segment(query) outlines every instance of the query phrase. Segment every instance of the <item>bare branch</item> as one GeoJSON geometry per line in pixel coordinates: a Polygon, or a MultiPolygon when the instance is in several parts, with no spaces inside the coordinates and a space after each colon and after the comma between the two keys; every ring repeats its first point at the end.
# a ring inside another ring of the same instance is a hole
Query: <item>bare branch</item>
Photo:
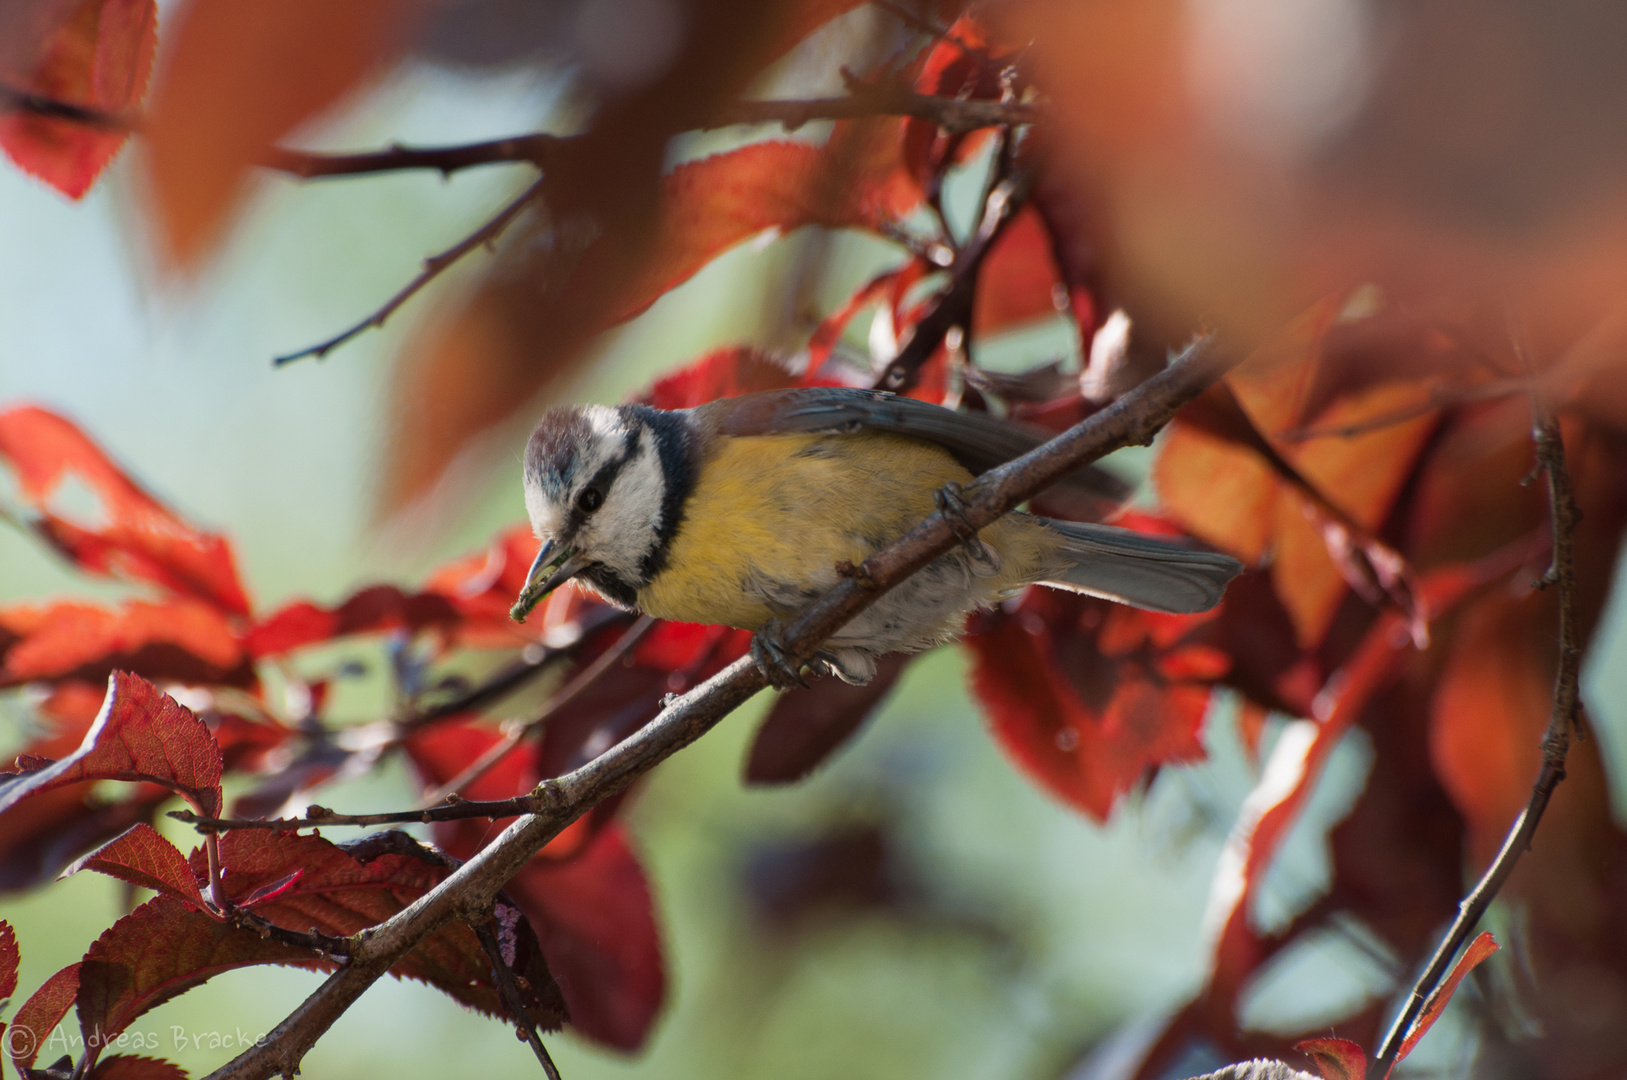
{"type": "Polygon", "coordinates": [[[318,805],[308,807],[303,817],[279,818],[224,818],[203,816],[189,810],[169,811],[168,816],[207,834],[248,829],[286,831],[334,826],[368,826],[425,823],[480,818],[495,820],[537,812],[543,805],[534,793],[509,799],[485,801],[465,800],[450,795],[442,805],[413,810],[351,815],[339,813],[318,805]]]}
{"type": "Polygon", "coordinates": [[[533,1024],[526,1022],[527,1013],[522,995],[514,974],[507,964],[489,919],[471,921],[471,926],[493,967],[495,979],[505,1002],[517,1025],[517,1032],[531,1047],[549,1080],[562,1080],[560,1075],[533,1024]]]}
{"type": "Polygon", "coordinates": [[[492,218],[454,246],[425,260],[422,271],[410,282],[370,316],[337,335],[318,344],[294,353],[275,358],[273,363],[279,366],[308,356],[320,358],[370,328],[381,328],[388,317],[437,277],[475,249],[492,244],[523,210],[543,193],[544,181],[540,179],[507,204],[492,218]]]}
{"type": "MultiPolygon", "coordinates": [[[[578,817],[696,739],[767,684],[763,674],[750,657],[743,657],[703,684],[672,701],[653,721],[591,762],[536,789],[537,812],[514,823],[490,845],[405,910],[361,935],[349,964],[329,978],[263,1040],[212,1074],[208,1080],[262,1080],[279,1073],[292,1075],[315,1042],[377,978],[418,943],[453,919],[482,919],[499,890],[542,847],[578,817]]],[[[1161,372],[1099,412],[1031,452],[989,472],[964,489],[956,523],[937,512],[894,543],[876,553],[790,624],[783,639],[783,649],[793,662],[806,662],[826,638],[886,591],[956,545],[959,523],[979,530],[1082,465],[1122,447],[1147,444],[1176,411],[1236,363],[1203,340],[1161,372]]]]}
{"type": "Polygon", "coordinates": [[[954,135],[987,128],[1028,124],[1035,121],[1038,110],[1031,104],[921,94],[906,86],[894,83],[854,83],[849,83],[851,94],[842,97],[802,100],[750,100],[737,102],[720,111],[706,127],[711,128],[737,124],[778,123],[793,131],[807,123],[819,120],[855,119],[890,116],[908,116],[927,121],[954,135]]]}
{"type": "Polygon", "coordinates": [[[420,169],[436,170],[446,177],[467,168],[493,164],[527,163],[542,169],[552,161],[560,146],[572,138],[538,132],[473,143],[439,147],[411,147],[396,143],[382,151],[347,154],[326,154],[273,147],[261,162],[262,167],[290,174],[301,179],[321,179],[420,169]]]}
{"type": "Polygon", "coordinates": [[[138,126],[136,119],[112,114],[90,107],[63,101],[0,83],[0,113],[16,110],[43,117],[68,121],[111,132],[130,132],[138,126]]]}
{"type": "Polygon", "coordinates": [[[1558,420],[1532,383],[1533,433],[1538,468],[1546,477],[1552,525],[1552,561],[1546,573],[1537,586],[1557,585],[1559,613],[1559,656],[1550,719],[1542,741],[1542,764],[1528,802],[1514,823],[1501,849],[1469,894],[1460,903],[1457,916],[1416,983],[1375,1056],[1375,1075],[1385,1077],[1432,992],[1437,988],[1459,952],[1531,843],[1551,796],[1565,776],[1565,764],[1572,735],[1580,735],[1579,686],[1581,654],[1574,555],[1575,530],[1582,517],[1574,499],[1558,420]]]}
{"type": "Polygon", "coordinates": [[[950,283],[930,301],[928,309],[917,322],[900,350],[876,381],[876,388],[903,393],[914,384],[921,368],[932,356],[953,327],[969,332],[978,279],[983,261],[1027,198],[1032,188],[1033,176],[1028,170],[1016,168],[1007,176],[996,175],[984,200],[982,217],[972,237],[955,252],[949,269],[950,283]]]}

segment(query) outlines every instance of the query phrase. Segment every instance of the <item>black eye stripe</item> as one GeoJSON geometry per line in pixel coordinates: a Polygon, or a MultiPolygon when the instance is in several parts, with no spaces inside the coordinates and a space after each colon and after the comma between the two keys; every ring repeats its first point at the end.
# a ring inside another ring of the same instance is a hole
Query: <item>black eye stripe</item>
{"type": "Polygon", "coordinates": [[[641,430],[636,427],[629,427],[621,454],[599,468],[579,495],[570,515],[572,529],[580,526],[587,515],[600,506],[605,495],[611,488],[620,472],[636,455],[641,437],[641,430]],[[584,505],[587,496],[596,491],[600,497],[592,507],[584,505]]]}

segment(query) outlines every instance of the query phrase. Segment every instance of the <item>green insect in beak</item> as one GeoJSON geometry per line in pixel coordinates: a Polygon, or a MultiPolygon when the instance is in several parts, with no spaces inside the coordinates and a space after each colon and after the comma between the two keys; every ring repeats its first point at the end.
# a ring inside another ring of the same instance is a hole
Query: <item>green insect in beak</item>
{"type": "Polygon", "coordinates": [[[510,613],[512,619],[517,622],[523,622],[536,605],[550,593],[578,574],[589,565],[588,560],[578,557],[572,548],[562,547],[552,540],[543,543],[528,571],[524,585],[510,613]]]}

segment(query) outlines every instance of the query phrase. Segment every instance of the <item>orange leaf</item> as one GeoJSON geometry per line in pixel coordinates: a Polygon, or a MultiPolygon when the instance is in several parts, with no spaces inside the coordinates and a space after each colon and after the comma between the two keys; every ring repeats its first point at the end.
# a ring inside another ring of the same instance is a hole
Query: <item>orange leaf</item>
{"type": "Polygon", "coordinates": [[[972,323],[975,334],[989,334],[1057,314],[1056,300],[1060,294],[1061,282],[1052,251],[1051,239],[1037,210],[1026,206],[1009,224],[988,255],[979,273],[972,323]]]}
{"type": "Polygon", "coordinates": [[[100,679],[116,668],[136,669],[150,677],[249,686],[255,678],[227,620],[213,607],[196,601],[176,600],[164,603],[129,602],[114,610],[70,601],[42,607],[20,607],[0,610],[0,686],[74,677],[86,680],[100,679]]]}
{"type": "Polygon", "coordinates": [[[1439,1018],[1461,982],[1471,971],[1499,948],[1490,932],[1482,932],[1468,947],[1454,966],[1450,974],[1430,995],[1422,1011],[1409,1030],[1396,1056],[1397,1063],[1406,1058],[1416,1044],[1439,1018]]]}
{"type": "Polygon", "coordinates": [[[1348,1040],[1336,1038],[1320,1038],[1300,1041],[1294,1047],[1311,1058],[1324,1080],[1366,1080],[1367,1056],[1359,1045],[1348,1040]]]}
{"type": "Polygon", "coordinates": [[[192,0],[174,15],[175,30],[155,95],[147,131],[154,209],[165,258],[178,269],[192,268],[218,240],[230,213],[242,195],[248,171],[276,140],[335,105],[398,55],[420,6],[412,0],[192,0]]]}
{"type": "MultiPolygon", "coordinates": [[[[54,28],[42,43],[32,73],[11,79],[14,83],[42,97],[117,117],[126,117],[140,101],[145,91],[155,51],[157,14],[155,0],[81,0],[70,16],[54,28]]],[[[129,137],[129,132],[17,110],[0,116],[0,145],[18,166],[75,200],[82,197],[129,137]]]]}

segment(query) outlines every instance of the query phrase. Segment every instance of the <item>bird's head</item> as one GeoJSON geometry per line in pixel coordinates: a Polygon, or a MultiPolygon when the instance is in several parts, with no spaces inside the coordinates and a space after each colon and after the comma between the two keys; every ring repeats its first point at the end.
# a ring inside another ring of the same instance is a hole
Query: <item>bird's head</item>
{"type": "Polygon", "coordinates": [[[519,621],[547,594],[570,579],[580,577],[613,602],[631,607],[636,593],[657,569],[682,507],[674,497],[682,454],[672,453],[675,415],[639,406],[581,406],[548,410],[532,433],[524,457],[524,499],[530,522],[541,546],[512,614],[519,621]]]}

